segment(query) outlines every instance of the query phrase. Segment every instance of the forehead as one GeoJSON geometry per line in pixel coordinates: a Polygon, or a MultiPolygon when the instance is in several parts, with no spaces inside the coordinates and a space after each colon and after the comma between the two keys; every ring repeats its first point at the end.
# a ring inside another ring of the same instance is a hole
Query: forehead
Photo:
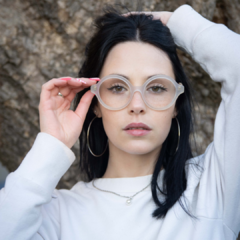
{"type": "Polygon", "coordinates": [[[109,52],[106,58],[104,63],[100,74],[100,78],[111,74],[115,74],[122,75],[130,81],[145,81],[151,76],[159,74],[163,74],[171,77],[175,79],[171,62],[169,58],[165,52],[158,48],[152,45],[147,43],[137,42],[129,42],[120,43],[114,46],[109,52]]]}

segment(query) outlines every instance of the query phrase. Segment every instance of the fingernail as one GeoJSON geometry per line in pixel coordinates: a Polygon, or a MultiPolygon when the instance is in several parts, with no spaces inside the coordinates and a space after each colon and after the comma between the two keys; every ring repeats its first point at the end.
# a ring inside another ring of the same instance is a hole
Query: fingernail
{"type": "Polygon", "coordinates": [[[86,82],[79,78],[75,78],[76,81],[85,83],[86,85],[86,82]]]}
{"type": "Polygon", "coordinates": [[[69,77],[64,77],[59,79],[63,80],[67,81],[72,79],[69,77]]]}
{"type": "Polygon", "coordinates": [[[99,81],[100,81],[100,78],[89,78],[90,80],[99,81]]]}
{"type": "Polygon", "coordinates": [[[82,82],[86,84],[86,82],[80,79],[80,82],[82,82]]]}

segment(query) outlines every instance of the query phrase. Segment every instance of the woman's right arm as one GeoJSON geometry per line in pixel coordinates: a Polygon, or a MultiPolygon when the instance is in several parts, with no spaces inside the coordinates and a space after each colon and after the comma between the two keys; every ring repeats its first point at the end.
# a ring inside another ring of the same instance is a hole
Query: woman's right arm
{"type": "Polygon", "coordinates": [[[92,99],[94,95],[89,91],[85,93],[78,106],[75,112],[69,109],[71,102],[75,97],[76,93],[89,86],[97,82],[84,78],[86,84],[72,79],[68,81],[57,79],[52,79],[43,85],[41,94],[39,107],[41,132],[38,134],[32,147],[16,171],[9,174],[6,179],[5,187],[0,190],[0,239],[9,240],[27,240],[25,239],[40,240],[44,239],[55,240],[60,239],[60,230],[58,205],[57,190],[53,193],[60,179],[69,168],[75,159],[75,155],[70,149],[76,141],[81,132],[84,120],[92,99]],[[63,98],[56,94],[60,91],[65,97],[63,98]]]}
{"type": "Polygon", "coordinates": [[[46,231],[48,232],[48,238],[43,238],[46,239],[57,240],[60,231],[59,226],[54,222],[58,222],[57,214],[58,198],[52,198],[52,194],[60,179],[72,164],[75,159],[74,153],[64,144],[54,137],[46,133],[39,133],[31,149],[26,156],[17,170],[9,174],[6,180],[5,187],[0,190],[0,239],[8,240],[23,239],[21,240],[32,239],[40,239],[38,231],[44,221],[48,222],[46,231]],[[43,210],[42,205],[50,202],[52,200],[51,204],[54,211],[52,216],[48,216],[43,220],[43,210]],[[55,219],[55,221],[51,221],[51,219],[55,219]]]}

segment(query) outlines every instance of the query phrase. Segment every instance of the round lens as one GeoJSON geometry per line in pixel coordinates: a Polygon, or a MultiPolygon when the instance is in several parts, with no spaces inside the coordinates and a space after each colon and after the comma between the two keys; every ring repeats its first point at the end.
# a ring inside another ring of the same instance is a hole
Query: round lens
{"type": "Polygon", "coordinates": [[[153,80],[148,83],[144,90],[144,96],[148,104],[154,108],[163,108],[167,106],[167,105],[171,103],[176,93],[176,89],[174,84],[169,80],[164,78],[158,78],[153,80]]]}
{"type": "Polygon", "coordinates": [[[120,108],[126,104],[130,98],[131,94],[130,87],[127,83],[120,79],[116,78],[109,78],[102,83],[99,89],[99,93],[102,100],[106,105],[114,109],[120,108]]]}

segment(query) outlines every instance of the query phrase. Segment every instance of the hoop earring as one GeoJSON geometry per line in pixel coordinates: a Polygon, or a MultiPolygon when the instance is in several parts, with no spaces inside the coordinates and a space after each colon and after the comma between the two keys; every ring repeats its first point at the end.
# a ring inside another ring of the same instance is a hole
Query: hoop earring
{"type": "Polygon", "coordinates": [[[105,149],[103,153],[99,155],[95,155],[90,148],[89,137],[90,128],[92,123],[95,119],[96,118],[98,117],[96,116],[95,116],[90,123],[88,127],[87,134],[87,142],[88,148],[90,152],[93,156],[98,157],[102,156],[105,152],[107,148],[108,142],[108,140],[105,148],[105,149]]]}
{"type": "Polygon", "coordinates": [[[178,129],[178,142],[177,147],[175,153],[175,155],[177,151],[179,146],[180,136],[180,127],[177,117],[175,117],[176,121],[177,121],[178,129]]]}

